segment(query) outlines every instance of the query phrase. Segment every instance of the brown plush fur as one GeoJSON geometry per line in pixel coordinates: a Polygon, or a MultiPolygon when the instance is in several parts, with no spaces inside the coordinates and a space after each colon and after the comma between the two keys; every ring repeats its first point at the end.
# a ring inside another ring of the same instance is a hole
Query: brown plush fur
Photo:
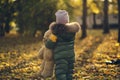
{"type": "MultiPolygon", "coordinates": [[[[78,32],[80,29],[81,28],[79,23],[77,22],[73,22],[69,23],[64,24],[67,26],[68,32],[78,32]]],[[[53,26],[57,23],[55,22],[54,22],[50,24],[49,28],[51,31],[52,27],[55,27],[53,26]]]]}
{"type": "MultiPolygon", "coordinates": [[[[39,52],[39,58],[43,59],[41,66],[41,68],[40,75],[45,78],[50,77],[54,74],[53,73],[54,63],[52,50],[49,49],[44,46],[46,45],[43,45],[39,52]]],[[[73,23],[69,23],[65,24],[68,30],[68,32],[78,32],[80,28],[80,27],[79,23],[75,22],[71,22],[73,23]]],[[[46,41],[49,37],[51,35],[52,31],[51,32],[52,26],[53,28],[56,23],[54,22],[50,24],[49,29],[49,30],[45,32],[43,41],[46,42],[46,41]]]]}
{"type": "MultiPolygon", "coordinates": [[[[54,65],[53,57],[52,50],[49,49],[44,46],[46,45],[43,45],[39,52],[39,58],[44,60],[42,60],[42,63],[40,67],[41,71],[40,69],[40,75],[45,78],[50,77],[53,75],[53,71],[54,65]]],[[[49,37],[49,36],[51,33],[51,31],[49,30],[45,32],[43,41],[45,42],[49,37]]]]}

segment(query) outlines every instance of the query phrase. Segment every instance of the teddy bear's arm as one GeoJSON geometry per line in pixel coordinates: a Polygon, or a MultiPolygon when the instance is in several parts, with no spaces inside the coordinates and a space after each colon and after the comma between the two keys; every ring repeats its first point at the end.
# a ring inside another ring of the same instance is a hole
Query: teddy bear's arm
{"type": "Polygon", "coordinates": [[[57,42],[51,39],[49,39],[45,42],[45,46],[49,49],[53,49],[55,47],[56,43],[57,42]]]}
{"type": "Polygon", "coordinates": [[[43,55],[45,46],[42,46],[39,51],[39,58],[42,59],[43,59],[43,55]]]}

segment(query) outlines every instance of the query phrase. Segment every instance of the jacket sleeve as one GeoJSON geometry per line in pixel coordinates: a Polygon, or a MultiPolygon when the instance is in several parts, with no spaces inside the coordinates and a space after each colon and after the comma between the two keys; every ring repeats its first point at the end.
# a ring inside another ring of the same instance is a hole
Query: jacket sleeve
{"type": "Polygon", "coordinates": [[[45,42],[45,46],[50,49],[53,49],[54,48],[56,44],[57,38],[54,34],[52,34],[48,37],[50,38],[45,42]]]}
{"type": "Polygon", "coordinates": [[[54,49],[54,48],[56,44],[56,42],[51,41],[53,40],[48,39],[45,43],[45,46],[50,49],[54,49]]]}

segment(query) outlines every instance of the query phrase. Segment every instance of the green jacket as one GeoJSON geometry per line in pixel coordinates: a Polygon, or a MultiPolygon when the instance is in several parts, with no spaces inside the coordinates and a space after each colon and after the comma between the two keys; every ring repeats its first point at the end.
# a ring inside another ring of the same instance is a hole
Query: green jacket
{"type": "Polygon", "coordinates": [[[50,40],[47,41],[45,45],[46,45],[47,48],[52,49],[53,49],[53,53],[55,53],[53,55],[55,60],[61,59],[64,58],[74,57],[75,56],[74,53],[74,45],[75,33],[71,32],[72,33],[68,32],[67,33],[60,35],[56,35],[57,37],[57,42],[53,42],[50,40]]]}
{"type": "MultiPolygon", "coordinates": [[[[65,24],[67,28],[68,31],[65,33],[55,35],[57,36],[57,42],[52,42],[50,39],[45,42],[46,47],[50,49],[53,49],[54,54],[53,52],[54,59],[57,59],[70,57],[74,57],[74,42],[76,31],[77,33],[80,29],[80,27],[79,23],[75,22],[73,22],[65,24]]],[[[52,30],[56,23],[57,22],[54,22],[50,24],[49,29],[52,30]]]]}

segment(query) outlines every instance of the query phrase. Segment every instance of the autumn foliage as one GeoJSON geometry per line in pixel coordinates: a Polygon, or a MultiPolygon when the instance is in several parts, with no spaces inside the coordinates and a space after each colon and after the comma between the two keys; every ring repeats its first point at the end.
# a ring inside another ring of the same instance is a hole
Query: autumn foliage
{"type": "MultiPolygon", "coordinates": [[[[117,59],[120,58],[120,45],[115,43],[117,43],[117,30],[111,30],[111,33],[109,34],[104,35],[102,34],[102,30],[88,30],[88,35],[85,39],[81,40],[79,40],[79,37],[81,33],[78,33],[76,36],[75,46],[76,58],[74,74],[74,80],[119,80],[120,76],[120,72],[119,65],[108,65],[105,63],[113,59],[117,59]]],[[[38,76],[35,77],[34,75],[39,72],[41,61],[37,56],[38,56],[38,52],[42,44],[42,43],[39,38],[24,37],[20,37],[8,36],[9,37],[0,38],[0,80],[8,80],[6,79],[15,80],[13,79],[22,80],[28,80],[32,78],[35,79],[41,78],[38,76]]],[[[53,79],[49,78],[48,80],[55,80],[55,77],[51,78],[53,79]]]]}

